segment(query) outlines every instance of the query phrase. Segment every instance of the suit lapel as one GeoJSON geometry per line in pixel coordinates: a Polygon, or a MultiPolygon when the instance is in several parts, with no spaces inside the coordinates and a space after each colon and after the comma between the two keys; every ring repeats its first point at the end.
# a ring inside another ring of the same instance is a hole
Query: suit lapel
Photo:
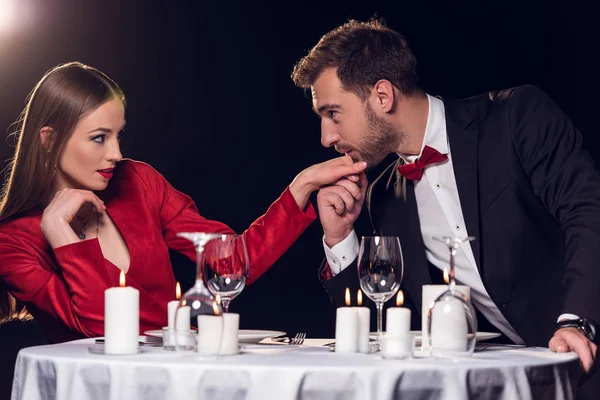
{"type": "Polygon", "coordinates": [[[446,125],[452,157],[452,161],[462,210],[468,234],[477,238],[470,243],[477,267],[482,274],[480,258],[481,242],[480,234],[478,168],[478,131],[472,115],[463,103],[453,100],[444,100],[446,125]]]}

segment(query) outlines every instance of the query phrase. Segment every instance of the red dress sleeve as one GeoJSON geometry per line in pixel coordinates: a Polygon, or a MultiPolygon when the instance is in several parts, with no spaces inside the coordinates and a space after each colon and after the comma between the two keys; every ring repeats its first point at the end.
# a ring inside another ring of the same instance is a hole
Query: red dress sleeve
{"type": "MultiPolygon", "coordinates": [[[[270,206],[266,213],[253,222],[249,228],[243,232],[248,252],[250,264],[248,283],[252,283],[272,266],[316,218],[316,213],[310,202],[304,210],[300,209],[290,192],[288,187],[282,195],[270,206]]],[[[190,241],[176,236],[177,232],[192,232],[233,233],[232,229],[223,223],[205,218],[199,214],[195,204],[191,198],[173,188],[163,176],[147,164],[135,162],[136,170],[142,179],[148,186],[150,193],[155,196],[159,204],[160,219],[163,229],[165,241],[169,247],[187,256],[192,260],[196,260],[195,249],[190,241]]]]}
{"type": "Polygon", "coordinates": [[[63,246],[54,250],[55,256],[61,268],[60,272],[53,269],[36,250],[5,232],[0,232],[0,275],[10,292],[20,301],[34,305],[36,309],[62,322],[70,329],[88,336],[98,336],[103,334],[104,324],[104,290],[115,285],[110,282],[104,266],[104,259],[98,241],[94,239],[63,246]]]}

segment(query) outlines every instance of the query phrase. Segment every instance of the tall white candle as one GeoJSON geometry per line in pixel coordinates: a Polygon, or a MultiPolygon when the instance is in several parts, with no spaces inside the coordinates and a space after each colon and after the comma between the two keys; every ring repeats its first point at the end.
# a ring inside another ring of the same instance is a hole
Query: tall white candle
{"type": "Polygon", "coordinates": [[[179,300],[174,300],[169,302],[168,303],[168,328],[173,329],[175,328],[175,317],[177,309],[179,305],[179,300]]]}
{"type": "Polygon", "coordinates": [[[350,295],[348,287],[346,290],[346,303],[347,307],[339,307],[336,312],[335,351],[339,353],[356,353],[358,350],[358,315],[355,308],[349,307],[350,303],[350,295]]]}
{"type": "MultiPolygon", "coordinates": [[[[448,285],[423,285],[422,292],[422,350],[430,350],[430,345],[428,341],[428,328],[427,324],[429,308],[432,302],[440,295],[448,289],[448,285]]],[[[462,285],[456,285],[456,289],[470,300],[470,287],[462,285]]],[[[443,318],[438,322],[441,324],[451,323],[455,318],[450,316],[450,318],[445,320],[443,318]]],[[[435,319],[432,324],[436,322],[435,319]]],[[[461,333],[457,331],[456,334],[461,333]]],[[[453,329],[450,326],[449,329],[453,329]]]]}
{"type": "Polygon", "coordinates": [[[370,329],[370,309],[367,307],[362,307],[362,293],[359,288],[357,295],[357,301],[358,307],[355,308],[357,315],[357,326],[358,324],[357,333],[357,349],[359,353],[369,354],[369,345],[370,337],[369,339],[370,329]]]}
{"type": "Polygon", "coordinates": [[[189,331],[191,328],[191,310],[190,306],[183,306],[177,309],[175,325],[175,331],[189,331]]]}
{"type": "Polygon", "coordinates": [[[409,308],[402,307],[404,300],[404,296],[402,291],[399,291],[397,297],[396,303],[397,307],[391,307],[387,309],[386,316],[386,332],[388,337],[408,337],[410,332],[411,312],[409,308]]]}
{"type": "Polygon", "coordinates": [[[131,287],[125,287],[125,274],[121,270],[120,279],[120,287],[115,287],[105,290],[105,318],[104,323],[105,345],[105,354],[132,354],[138,352],[139,329],[139,291],[131,287]]]}
{"type": "Polygon", "coordinates": [[[221,345],[220,352],[221,355],[231,355],[238,354],[239,350],[238,338],[239,324],[239,314],[235,313],[225,313],[222,315],[223,319],[223,332],[221,345]]]}
{"type": "Polygon", "coordinates": [[[199,315],[197,318],[198,323],[197,352],[204,355],[215,355],[219,354],[222,337],[223,325],[223,318],[219,315],[199,315]]]}

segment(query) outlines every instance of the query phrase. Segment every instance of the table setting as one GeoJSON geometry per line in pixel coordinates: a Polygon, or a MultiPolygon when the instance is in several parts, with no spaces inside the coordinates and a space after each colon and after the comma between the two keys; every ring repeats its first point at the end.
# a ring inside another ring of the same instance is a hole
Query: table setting
{"type": "Polygon", "coordinates": [[[241,315],[229,312],[229,303],[243,290],[248,273],[248,256],[242,236],[191,232],[179,234],[195,243],[197,254],[196,283],[183,295],[179,283],[175,289],[175,299],[168,304],[168,326],[139,333],[139,292],[126,285],[126,275],[121,273],[119,286],[105,291],[105,336],[52,345],[27,348],[20,351],[15,368],[12,399],[159,399],[163,398],[268,399],[312,399],[335,398],[378,399],[411,398],[452,399],[473,397],[506,399],[573,398],[579,377],[579,361],[576,353],[553,353],[548,349],[485,342],[500,335],[494,332],[478,332],[468,287],[455,284],[453,256],[460,243],[473,238],[441,238],[449,247],[450,263],[445,275],[446,285],[423,285],[422,330],[411,330],[411,310],[403,306],[404,294],[400,288],[404,270],[401,247],[397,237],[362,237],[357,263],[360,291],[353,293],[346,289],[346,304],[336,309],[335,338],[309,338],[305,332],[239,329],[241,315]],[[370,330],[370,308],[364,306],[363,295],[376,303],[376,330],[370,330]],[[383,324],[383,304],[391,300],[395,303],[386,310],[385,330],[383,324]]]}

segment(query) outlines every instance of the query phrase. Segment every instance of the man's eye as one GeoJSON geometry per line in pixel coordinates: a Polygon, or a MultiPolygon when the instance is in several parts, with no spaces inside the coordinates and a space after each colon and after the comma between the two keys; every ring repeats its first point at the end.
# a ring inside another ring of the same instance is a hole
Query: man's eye
{"type": "Polygon", "coordinates": [[[337,111],[331,110],[333,111],[329,111],[329,114],[331,118],[334,118],[338,113],[337,111]]]}

